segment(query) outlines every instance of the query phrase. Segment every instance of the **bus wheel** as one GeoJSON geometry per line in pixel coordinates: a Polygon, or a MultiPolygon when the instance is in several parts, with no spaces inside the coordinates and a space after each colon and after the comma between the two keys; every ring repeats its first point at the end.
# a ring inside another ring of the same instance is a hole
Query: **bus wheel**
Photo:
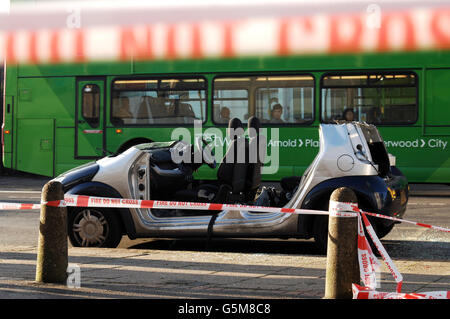
{"type": "Polygon", "coordinates": [[[71,244],[75,247],[100,247],[113,248],[117,247],[122,237],[120,222],[117,217],[110,210],[103,208],[93,208],[82,207],[68,210],[68,233],[71,244]]]}

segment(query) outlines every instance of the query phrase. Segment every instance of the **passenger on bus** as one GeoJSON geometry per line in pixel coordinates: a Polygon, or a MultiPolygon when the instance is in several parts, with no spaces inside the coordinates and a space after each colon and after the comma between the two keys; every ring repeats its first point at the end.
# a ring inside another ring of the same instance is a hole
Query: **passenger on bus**
{"type": "Polygon", "coordinates": [[[272,107],[271,114],[271,123],[283,123],[285,122],[281,119],[282,111],[283,113],[283,108],[281,104],[277,103],[272,107]]]}
{"type": "Polygon", "coordinates": [[[343,120],[348,121],[354,121],[354,112],[352,108],[346,108],[343,113],[343,120]]]}
{"type": "Polygon", "coordinates": [[[222,107],[220,111],[220,115],[219,122],[224,123],[228,123],[230,120],[230,109],[227,107],[222,107]]]}
{"type": "Polygon", "coordinates": [[[369,115],[368,122],[373,123],[381,123],[382,119],[381,118],[381,111],[379,107],[372,107],[370,110],[369,115]]]}

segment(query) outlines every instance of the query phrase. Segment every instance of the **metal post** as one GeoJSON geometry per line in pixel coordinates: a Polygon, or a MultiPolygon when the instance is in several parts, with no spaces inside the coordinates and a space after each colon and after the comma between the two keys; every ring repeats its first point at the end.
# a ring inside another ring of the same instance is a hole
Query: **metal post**
{"type": "MultiPolygon", "coordinates": [[[[36,273],[35,282],[52,283],[65,283],[67,277],[68,255],[67,230],[67,211],[66,207],[53,207],[41,204],[40,219],[36,273]]],[[[53,201],[64,200],[64,195],[63,188],[61,183],[54,181],[50,181],[42,188],[42,203],[53,201]]]]}
{"type": "Polygon", "coordinates": [[[357,199],[355,193],[349,188],[343,187],[335,190],[331,195],[330,200],[330,210],[328,234],[327,255],[325,299],[352,299],[352,283],[359,284],[360,280],[357,252],[358,219],[356,213],[351,217],[340,217],[338,209],[338,214],[332,213],[331,208],[332,204],[336,207],[336,203],[355,203],[357,206],[357,199]]]}

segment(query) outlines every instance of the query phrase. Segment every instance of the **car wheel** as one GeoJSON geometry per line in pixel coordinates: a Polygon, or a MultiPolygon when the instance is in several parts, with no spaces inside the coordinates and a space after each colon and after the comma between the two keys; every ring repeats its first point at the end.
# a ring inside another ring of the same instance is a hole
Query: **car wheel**
{"type": "Polygon", "coordinates": [[[377,232],[377,234],[379,238],[380,239],[384,237],[389,234],[392,230],[394,228],[395,224],[393,222],[391,225],[387,226],[381,225],[378,223],[377,224],[373,223],[373,225],[375,224],[377,232]]]}
{"type": "MultiPolygon", "coordinates": [[[[328,216],[318,216],[314,219],[313,230],[313,235],[315,242],[317,248],[320,254],[327,254],[328,232],[328,216]]],[[[372,250],[376,256],[380,256],[378,251],[376,247],[366,229],[363,225],[365,235],[372,250]]],[[[378,230],[376,224],[371,220],[372,227],[378,236],[378,230]]]]}
{"type": "Polygon", "coordinates": [[[100,247],[113,248],[117,247],[122,237],[122,233],[119,219],[110,210],[103,208],[93,208],[81,207],[83,208],[70,209],[68,212],[68,233],[71,244],[75,247],[100,247]]]}

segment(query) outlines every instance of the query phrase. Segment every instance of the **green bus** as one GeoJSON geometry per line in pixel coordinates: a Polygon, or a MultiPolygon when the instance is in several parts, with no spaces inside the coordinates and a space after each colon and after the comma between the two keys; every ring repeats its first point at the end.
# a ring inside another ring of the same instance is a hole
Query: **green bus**
{"type": "MultiPolygon", "coordinates": [[[[301,175],[319,151],[318,125],[344,119],[371,122],[379,128],[389,153],[395,156],[396,164],[412,183],[450,183],[450,38],[448,31],[450,12],[448,3],[423,5],[418,10],[400,0],[377,6],[366,2],[352,6],[352,12],[345,14],[334,8],[323,7],[323,14],[312,4],[278,4],[274,2],[262,9],[250,6],[222,7],[215,11],[195,6],[186,11],[173,7],[162,9],[136,7],[127,15],[115,15],[121,26],[87,26],[83,29],[71,29],[66,25],[59,31],[51,29],[0,33],[0,57],[5,59],[2,138],[3,164],[6,168],[52,177],[86,162],[120,152],[135,144],[151,141],[166,141],[178,138],[176,129],[185,128],[195,135],[195,123],[201,122],[203,131],[220,146],[225,146],[225,131],[229,117],[238,117],[245,123],[250,116],[256,116],[261,120],[268,142],[268,161],[264,166],[263,180],[278,180],[284,176],[301,175]],[[129,17],[144,25],[129,26],[129,17]],[[364,11],[373,12],[368,21],[364,11]],[[236,15],[236,21],[227,18],[236,15]]],[[[22,16],[4,16],[6,25],[13,27],[19,20],[27,24],[31,9],[22,16]]],[[[216,172],[205,166],[196,173],[203,178],[214,179],[216,172]]],[[[90,21],[97,21],[98,11],[92,11],[90,21]]],[[[67,8],[61,7],[60,18],[67,15],[67,8]]],[[[119,7],[118,12],[126,12],[126,7],[119,7]]],[[[42,24],[50,19],[42,16],[42,24]]],[[[90,14],[87,7],[82,14],[90,14]]]]}
{"type": "MultiPolygon", "coordinates": [[[[7,65],[5,80],[3,140],[3,165],[8,168],[48,176],[55,176],[78,165],[113,153],[120,152],[135,144],[148,141],[166,141],[171,139],[173,130],[178,127],[193,129],[194,119],[201,120],[203,131],[215,126],[224,132],[230,117],[238,117],[244,122],[251,115],[261,119],[263,127],[268,128],[269,152],[272,145],[279,146],[279,167],[275,173],[262,175],[265,180],[278,180],[282,177],[301,174],[314,158],[318,150],[318,127],[320,123],[329,123],[343,118],[345,109],[353,109],[353,119],[375,124],[379,128],[389,152],[396,157],[396,164],[411,182],[450,183],[450,52],[416,52],[411,53],[358,54],[341,54],[331,58],[327,55],[251,58],[140,62],[132,64],[119,62],[60,65],[7,65]],[[281,105],[282,117],[273,118],[274,105],[281,105]],[[274,127],[278,129],[277,141],[270,137],[274,127]]],[[[204,167],[197,173],[214,179],[215,172],[204,167]]]]}

